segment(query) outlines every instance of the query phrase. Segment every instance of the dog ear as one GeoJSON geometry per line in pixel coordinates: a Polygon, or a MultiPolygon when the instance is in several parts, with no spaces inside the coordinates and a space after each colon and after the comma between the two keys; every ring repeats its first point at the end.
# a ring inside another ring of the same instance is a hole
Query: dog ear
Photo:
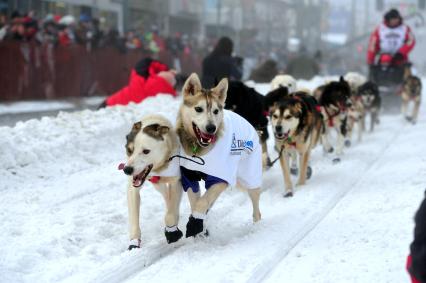
{"type": "Polygon", "coordinates": [[[342,82],[340,83],[346,82],[343,76],[340,76],[339,81],[340,82],[342,82]]]}
{"type": "Polygon", "coordinates": [[[182,92],[184,96],[189,95],[194,95],[199,91],[202,89],[201,83],[199,78],[197,74],[196,73],[192,73],[188,78],[185,83],[183,87],[182,92]]]}
{"type": "Polygon", "coordinates": [[[212,93],[217,96],[221,102],[222,103],[224,103],[226,99],[228,87],[228,80],[227,78],[223,78],[218,84],[215,88],[212,89],[212,93]]]}
{"type": "Polygon", "coordinates": [[[161,140],[165,140],[164,139],[163,135],[167,134],[169,132],[170,128],[166,126],[162,126],[158,124],[153,124],[145,127],[144,126],[143,132],[152,137],[155,139],[161,140]]]}
{"type": "Polygon", "coordinates": [[[132,131],[139,131],[141,129],[142,125],[141,121],[134,123],[133,128],[132,126],[132,131]]]}

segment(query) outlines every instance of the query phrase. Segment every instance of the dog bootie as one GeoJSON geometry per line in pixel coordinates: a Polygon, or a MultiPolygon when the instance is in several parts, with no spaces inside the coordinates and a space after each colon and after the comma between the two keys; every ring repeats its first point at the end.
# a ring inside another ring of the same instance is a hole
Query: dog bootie
{"type": "Polygon", "coordinates": [[[131,241],[130,239],[130,244],[128,248],[129,251],[133,249],[140,248],[141,244],[141,240],[139,239],[132,239],[131,241]]]}
{"type": "Polygon", "coordinates": [[[351,145],[351,141],[349,140],[345,140],[344,144],[346,147],[350,147],[351,145]]]}
{"type": "Polygon", "coordinates": [[[334,164],[340,163],[341,160],[340,157],[337,157],[333,159],[332,162],[334,164]]]}
{"type": "Polygon", "coordinates": [[[307,168],[307,179],[310,179],[312,175],[312,171],[313,172],[311,167],[309,165],[307,168]]]}
{"type": "Polygon", "coordinates": [[[293,196],[293,192],[289,191],[291,192],[288,192],[284,194],[284,198],[294,197],[293,196]]]}
{"type": "Polygon", "coordinates": [[[186,238],[190,237],[194,237],[198,234],[202,232],[203,232],[203,219],[197,218],[196,218],[191,215],[186,226],[186,238]]]}
{"type": "Polygon", "coordinates": [[[179,230],[177,226],[173,226],[171,227],[166,227],[165,230],[165,236],[168,244],[170,244],[178,241],[183,235],[183,233],[179,230]]]}

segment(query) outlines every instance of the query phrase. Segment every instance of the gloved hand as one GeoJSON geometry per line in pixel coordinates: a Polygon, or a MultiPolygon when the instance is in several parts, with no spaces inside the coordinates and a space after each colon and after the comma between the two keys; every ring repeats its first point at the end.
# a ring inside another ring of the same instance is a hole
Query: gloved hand
{"type": "Polygon", "coordinates": [[[398,52],[395,54],[394,53],[393,60],[396,61],[400,61],[404,60],[404,58],[403,54],[402,54],[398,52]]]}

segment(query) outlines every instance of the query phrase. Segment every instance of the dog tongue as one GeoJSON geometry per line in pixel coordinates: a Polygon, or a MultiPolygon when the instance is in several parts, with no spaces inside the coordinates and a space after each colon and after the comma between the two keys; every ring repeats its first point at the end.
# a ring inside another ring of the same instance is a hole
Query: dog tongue
{"type": "Polygon", "coordinates": [[[138,178],[137,178],[133,180],[133,185],[134,187],[138,187],[142,185],[142,180],[138,178]]]}
{"type": "Polygon", "coordinates": [[[207,141],[208,142],[214,143],[215,142],[216,136],[213,134],[209,134],[201,132],[200,131],[201,137],[202,139],[207,141]]]}
{"type": "Polygon", "coordinates": [[[118,170],[123,170],[125,166],[125,164],[124,163],[120,163],[118,166],[118,170]]]}

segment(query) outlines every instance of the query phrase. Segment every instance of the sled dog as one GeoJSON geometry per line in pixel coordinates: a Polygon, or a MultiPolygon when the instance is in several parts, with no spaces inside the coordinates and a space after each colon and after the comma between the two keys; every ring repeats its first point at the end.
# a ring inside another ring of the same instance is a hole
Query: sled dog
{"type": "Polygon", "coordinates": [[[204,231],[204,222],[207,212],[222,192],[229,186],[239,185],[247,189],[253,208],[253,221],[259,221],[261,217],[259,206],[260,188],[262,180],[262,151],[257,132],[252,125],[236,113],[224,109],[228,86],[228,79],[222,79],[217,86],[211,89],[202,88],[199,78],[194,72],[186,81],[183,88],[183,100],[178,114],[177,127],[177,132],[181,145],[181,154],[184,158],[180,159],[182,187],[188,194],[192,212],[186,227],[186,237],[196,236],[204,231]],[[201,196],[199,184],[199,180],[204,180],[206,192],[201,196]]]}
{"type": "Polygon", "coordinates": [[[289,164],[289,158],[296,151],[299,158],[299,164],[300,168],[298,181],[297,185],[304,185],[307,178],[311,178],[312,170],[309,164],[310,153],[312,148],[316,145],[321,135],[324,131],[324,125],[318,103],[315,98],[306,92],[299,91],[292,94],[275,104],[270,114],[270,118],[275,140],[275,147],[280,155],[280,162],[285,183],[285,197],[289,197],[293,196],[293,187],[290,176],[289,164]]]}
{"type": "Polygon", "coordinates": [[[290,75],[286,75],[280,74],[281,75],[277,75],[272,79],[271,84],[271,89],[272,91],[280,87],[285,87],[288,89],[289,93],[292,93],[296,91],[297,89],[297,83],[295,79],[290,75]]]}
{"type": "Polygon", "coordinates": [[[368,114],[370,117],[370,125],[369,130],[371,133],[374,129],[374,126],[379,123],[379,114],[381,107],[381,99],[378,86],[373,82],[369,81],[361,85],[358,89],[358,95],[360,98],[363,105],[364,110],[364,114],[362,118],[362,128],[366,129],[365,125],[365,121],[368,114]]]}
{"type": "Polygon", "coordinates": [[[352,105],[351,98],[350,100],[351,90],[349,84],[345,81],[343,77],[340,77],[339,81],[334,81],[330,82],[324,86],[320,95],[319,103],[320,103],[325,124],[325,133],[320,137],[325,151],[330,153],[334,151],[334,149],[329,141],[329,133],[331,129],[335,129],[338,135],[336,149],[336,156],[333,160],[333,162],[339,162],[343,151],[344,141],[347,134],[347,126],[348,110],[352,105]]]}
{"type": "Polygon", "coordinates": [[[167,242],[171,243],[175,242],[181,238],[183,234],[178,228],[179,208],[182,192],[180,181],[180,172],[177,159],[169,160],[173,155],[178,153],[179,148],[177,136],[170,122],[164,117],[160,115],[152,115],[144,117],[141,121],[134,124],[130,132],[126,137],[126,146],[127,160],[126,164],[121,166],[125,174],[129,175],[129,180],[127,192],[128,204],[130,244],[129,250],[140,247],[141,243],[141,232],[139,224],[140,200],[140,189],[146,179],[150,179],[154,186],[162,195],[166,204],[165,225],[165,234],[167,242]]]}
{"type": "Polygon", "coordinates": [[[421,101],[421,91],[422,87],[421,80],[416,76],[410,75],[405,79],[403,84],[402,99],[402,105],[401,109],[402,115],[404,115],[406,119],[414,124],[417,122],[418,113],[421,101]],[[411,115],[407,115],[407,108],[410,101],[414,102],[413,110],[411,115]]]}

